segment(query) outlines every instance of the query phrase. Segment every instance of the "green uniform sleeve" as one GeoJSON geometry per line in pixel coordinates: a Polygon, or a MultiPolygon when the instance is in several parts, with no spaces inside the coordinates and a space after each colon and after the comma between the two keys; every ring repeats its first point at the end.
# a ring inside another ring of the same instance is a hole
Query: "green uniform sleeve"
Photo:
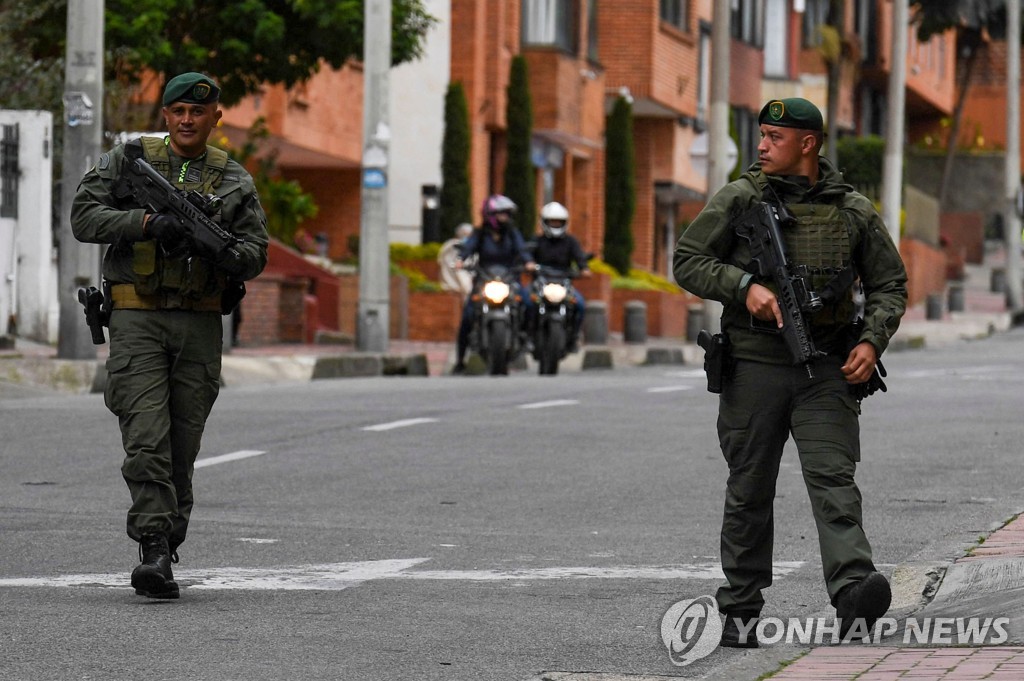
{"type": "Polygon", "coordinates": [[[118,245],[125,242],[135,242],[143,239],[144,210],[140,208],[125,210],[118,208],[112,190],[118,178],[123,156],[123,148],[119,146],[101,156],[97,165],[88,171],[82,179],[72,204],[70,218],[73,233],[80,242],[118,245]]]}
{"type": "Polygon", "coordinates": [[[684,289],[701,298],[715,300],[723,303],[745,305],[746,288],[750,281],[749,273],[729,261],[730,255],[734,252],[736,235],[730,223],[732,217],[748,209],[757,200],[747,181],[738,181],[729,184],[715,195],[681,236],[674,251],[673,270],[676,281],[684,289]]]}
{"type": "Polygon", "coordinates": [[[234,235],[243,239],[244,243],[237,247],[242,261],[237,271],[232,271],[233,277],[242,280],[250,280],[259,275],[266,266],[269,241],[266,215],[261,205],[252,179],[241,166],[231,161],[225,174],[240,177],[239,186],[232,187],[226,195],[222,218],[223,226],[230,230],[234,235]]]}
{"type": "MultiPolygon", "coordinates": [[[[864,289],[865,296],[864,327],[859,340],[870,342],[881,356],[898,328],[907,306],[907,275],[904,264],[882,219],[872,207],[868,206],[865,217],[867,226],[861,231],[861,241],[857,250],[859,257],[856,264],[864,289]]],[[[863,213],[865,208],[857,211],[863,213]]]]}

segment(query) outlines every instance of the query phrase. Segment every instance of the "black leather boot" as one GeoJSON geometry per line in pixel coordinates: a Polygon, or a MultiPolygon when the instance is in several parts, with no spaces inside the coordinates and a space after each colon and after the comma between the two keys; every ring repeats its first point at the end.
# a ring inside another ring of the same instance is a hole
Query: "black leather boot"
{"type": "Polygon", "coordinates": [[[755,632],[756,627],[759,617],[759,611],[736,610],[723,613],[725,620],[723,626],[723,631],[720,642],[720,646],[734,648],[758,648],[759,644],[755,632]],[[744,629],[741,634],[740,628],[744,629]]]}
{"type": "Polygon", "coordinates": [[[179,588],[173,577],[171,566],[171,556],[166,536],[157,534],[147,534],[142,537],[139,547],[141,563],[132,571],[131,582],[136,594],[150,598],[171,599],[179,599],[179,588]]]}

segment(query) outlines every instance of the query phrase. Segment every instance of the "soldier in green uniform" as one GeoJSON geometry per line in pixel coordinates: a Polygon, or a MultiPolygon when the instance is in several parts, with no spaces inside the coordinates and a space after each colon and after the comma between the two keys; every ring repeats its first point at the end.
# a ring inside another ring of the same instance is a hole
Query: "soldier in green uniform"
{"type": "Polygon", "coordinates": [[[790,433],[795,441],[816,524],[827,592],[840,620],[839,634],[852,637],[871,627],[888,609],[892,595],[886,578],[876,571],[862,521],[862,497],[853,477],[860,458],[859,423],[860,399],[906,308],[906,270],[884,224],[870,202],[842,180],[841,174],[819,153],[824,138],[821,112],[810,102],[799,97],[768,102],[759,114],[760,131],[759,158],[741,177],[718,191],[678,240],[674,255],[674,276],[681,287],[699,296],[723,303],[721,325],[730,342],[732,358],[720,397],[717,431],[729,471],[721,539],[722,564],[727,580],[715,596],[726,619],[721,644],[730,647],[757,647],[754,629],[764,603],[762,590],[772,584],[773,504],[781,456],[790,433]],[[795,363],[780,333],[784,320],[771,282],[759,278],[746,242],[736,234],[735,218],[763,200],[784,204],[797,220],[782,231],[788,257],[811,290],[833,289],[822,310],[806,316],[815,348],[826,355],[813,361],[813,372],[795,363]],[[862,313],[854,304],[853,288],[858,279],[865,293],[862,313]]]}
{"type": "Polygon", "coordinates": [[[153,598],[179,598],[171,567],[185,538],[193,505],[192,476],[205,424],[219,391],[223,328],[221,318],[239,299],[227,300],[243,281],[256,277],[266,265],[268,241],[265,216],[250,175],[221,149],[207,146],[207,140],[223,113],[218,109],[219,88],[211,78],[191,71],[172,78],[164,89],[162,110],[169,133],[167,137],[146,137],[113,147],[83,178],[72,206],[71,220],[75,237],[82,242],[107,244],[102,267],[112,309],[109,318],[110,347],[104,403],[118,417],[125,453],[122,472],[133,501],[127,515],[127,534],[138,543],[141,562],[132,573],[131,582],[137,594],[153,598]],[[182,224],[167,214],[146,212],[125,190],[122,178],[126,158],[143,158],[177,187],[219,197],[220,207],[213,220],[242,241],[220,263],[196,253],[183,238],[182,224]]]}

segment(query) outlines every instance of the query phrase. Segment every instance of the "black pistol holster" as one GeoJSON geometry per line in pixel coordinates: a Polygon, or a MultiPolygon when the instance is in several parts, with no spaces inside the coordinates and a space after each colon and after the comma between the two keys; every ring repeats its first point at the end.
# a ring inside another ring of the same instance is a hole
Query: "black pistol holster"
{"type": "Polygon", "coordinates": [[[705,350],[704,370],[707,376],[707,388],[710,393],[721,394],[724,383],[730,371],[731,359],[729,337],[724,333],[712,334],[703,328],[698,334],[697,341],[698,345],[705,350]]]}

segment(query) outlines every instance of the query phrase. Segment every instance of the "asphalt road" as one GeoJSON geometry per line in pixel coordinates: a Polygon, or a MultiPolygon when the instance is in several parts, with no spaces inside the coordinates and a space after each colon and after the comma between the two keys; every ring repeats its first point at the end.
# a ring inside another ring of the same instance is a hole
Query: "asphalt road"
{"type": "MultiPolygon", "coordinates": [[[[224,389],[210,419],[195,480],[196,505],[191,532],[174,571],[183,591],[180,601],[154,602],[134,595],[127,578],[138,557],[122,525],[129,495],[120,477],[121,438],[101,396],[25,394],[0,400],[0,679],[380,679],[524,681],[552,671],[751,680],[797,652],[782,645],[753,652],[721,650],[687,667],[672,666],[658,633],[662,614],[676,601],[713,593],[720,580],[717,556],[725,467],[714,434],[716,405],[696,367],[678,365],[559,375],[347,379],[224,389]]],[[[861,482],[867,526],[880,570],[945,562],[1020,510],[1024,473],[1018,458],[1024,431],[1024,334],[1014,331],[981,341],[887,355],[889,391],[864,402],[861,482]]],[[[794,450],[785,454],[776,505],[776,583],[767,593],[766,616],[831,615],[821,578],[816,537],[794,450]]]]}

